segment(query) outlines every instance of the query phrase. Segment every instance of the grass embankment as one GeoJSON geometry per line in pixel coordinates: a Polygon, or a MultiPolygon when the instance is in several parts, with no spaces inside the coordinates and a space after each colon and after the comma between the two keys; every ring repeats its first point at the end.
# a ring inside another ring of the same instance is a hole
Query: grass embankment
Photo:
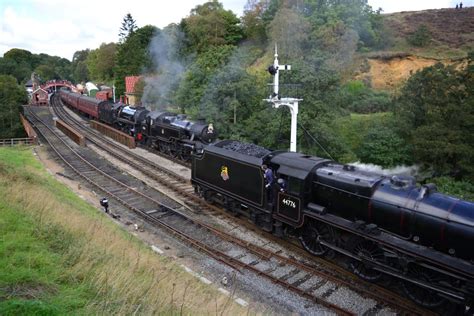
{"type": "Polygon", "coordinates": [[[30,148],[0,148],[0,315],[34,314],[39,315],[90,314],[239,314],[249,312],[236,304],[229,298],[220,294],[213,288],[206,286],[164,257],[157,256],[143,243],[114,224],[104,215],[78,197],[48,174],[34,157],[30,148]]]}

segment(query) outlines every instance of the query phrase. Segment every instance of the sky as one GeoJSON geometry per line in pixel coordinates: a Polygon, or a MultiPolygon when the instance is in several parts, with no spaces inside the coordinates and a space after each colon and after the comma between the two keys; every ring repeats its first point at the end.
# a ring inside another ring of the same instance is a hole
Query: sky
{"type": "MultiPolygon", "coordinates": [[[[171,23],[179,23],[181,19],[189,15],[190,11],[197,5],[206,2],[198,0],[114,0],[81,0],[77,1],[65,0],[0,0],[0,57],[11,48],[21,48],[36,54],[45,53],[50,55],[63,57],[71,60],[74,52],[88,48],[93,49],[98,48],[101,43],[117,42],[119,30],[123,19],[126,14],[130,12],[139,27],[150,24],[161,28],[171,23]]],[[[384,13],[454,7],[458,1],[449,0],[369,0],[369,4],[375,9],[381,7],[384,13]]],[[[220,0],[225,9],[229,9],[241,17],[246,0],[220,0]]],[[[474,0],[465,0],[464,6],[474,6],[474,0]]]]}

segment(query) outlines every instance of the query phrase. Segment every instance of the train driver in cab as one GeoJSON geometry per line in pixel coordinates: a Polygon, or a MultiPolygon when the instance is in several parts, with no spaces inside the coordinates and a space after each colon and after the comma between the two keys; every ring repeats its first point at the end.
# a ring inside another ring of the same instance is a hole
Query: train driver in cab
{"type": "Polygon", "coordinates": [[[283,193],[286,192],[287,188],[287,182],[286,180],[282,178],[278,178],[277,182],[279,191],[283,193]]]}

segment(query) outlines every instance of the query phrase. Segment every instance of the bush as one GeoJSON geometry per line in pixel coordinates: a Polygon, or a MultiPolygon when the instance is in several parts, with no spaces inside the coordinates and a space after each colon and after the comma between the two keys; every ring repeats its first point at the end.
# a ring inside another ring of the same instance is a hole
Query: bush
{"type": "Polygon", "coordinates": [[[380,112],[385,112],[391,109],[392,103],[389,95],[384,92],[375,91],[365,86],[363,82],[355,80],[347,82],[341,91],[343,107],[353,113],[366,114],[380,112]]]}
{"type": "Polygon", "coordinates": [[[394,130],[381,124],[377,124],[369,130],[363,139],[361,146],[357,149],[357,155],[363,163],[371,163],[385,167],[392,167],[403,164],[409,163],[410,161],[409,151],[405,142],[402,138],[398,136],[394,130]]]}
{"type": "Polygon", "coordinates": [[[408,37],[408,43],[414,46],[421,47],[428,45],[432,38],[431,32],[429,30],[426,25],[420,25],[415,32],[408,37]]]}
{"type": "Polygon", "coordinates": [[[474,201],[474,184],[466,181],[457,181],[450,177],[440,177],[431,179],[431,182],[435,183],[438,187],[438,191],[446,194],[456,196],[460,198],[465,200],[474,201]]]}

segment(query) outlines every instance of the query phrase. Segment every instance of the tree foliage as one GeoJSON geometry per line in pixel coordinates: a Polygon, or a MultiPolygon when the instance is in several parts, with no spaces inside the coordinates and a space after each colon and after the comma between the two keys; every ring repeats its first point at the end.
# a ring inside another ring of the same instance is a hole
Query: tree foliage
{"type": "Polygon", "coordinates": [[[125,42],[118,47],[116,63],[114,70],[116,91],[119,96],[125,93],[125,76],[138,75],[151,69],[152,69],[152,60],[149,53],[148,47],[155,33],[159,31],[155,26],[147,25],[132,33],[125,41],[125,42]]]}
{"type": "Polygon", "coordinates": [[[264,1],[254,0],[248,0],[245,6],[242,18],[242,27],[245,38],[251,40],[256,44],[262,43],[265,44],[267,37],[266,30],[267,24],[265,20],[265,14],[268,9],[268,2],[264,1]]]}
{"type": "Polygon", "coordinates": [[[27,97],[25,89],[19,86],[15,78],[9,75],[0,75],[0,138],[11,138],[24,136],[24,132],[19,117],[19,106],[27,103],[27,97]]]}
{"type": "Polygon", "coordinates": [[[311,31],[311,27],[310,23],[294,10],[286,8],[281,8],[276,14],[269,26],[269,36],[272,43],[277,43],[279,48],[280,52],[284,52],[284,57],[293,59],[299,56],[303,56],[308,50],[309,46],[309,34],[311,31]]]}
{"type": "Polygon", "coordinates": [[[50,65],[40,65],[34,69],[35,74],[44,81],[55,79],[59,79],[59,75],[56,73],[56,69],[52,66],[50,65]]]}
{"type": "Polygon", "coordinates": [[[400,132],[408,142],[412,144],[415,161],[419,161],[434,168],[438,173],[463,178],[474,179],[474,168],[472,164],[474,157],[474,96],[473,92],[474,80],[474,75],[471,58],[468,67],[458,70],[451,66],[445,66],[439,63],[431,67],[426,68],[418,72],[409,79],[397,101],[396,113],[402,123],[400,132]]]}
{"type": "Polygon", "coordinates": [[[210,81],[218,69],[225,66],[230,55],[232,54],[234,47],[229,45],[213,46],[198,56],[196,60],[189,66],[177,91],[175,99],[180,106],[183,112],[193,107],[199,106],[210,81]]]}
{"type": "Polygon", "coordinates": [[[87,63],[86,63],[90,50],[88,49],[84,49],[86,50],[77,51],[74,53],[73,58],[71,65],[71,69],[73,76],[74,81],[78,83],[85,82],[89,81],[89,71],[87,67],[87,63]]]}
{"type": "Polygon", "coordinates": [[[408,37],[407,40],[411,45],[419,47],[423,47],[427,45],[428,45],[432,38],[432,37],[431,33],[426,25],[422,24],[417,29],[417,30],[408,37]]]}
{"type": "Polygon", "coordinates": [[[119,43],[124,43],[129,37],[131,35],[135,32],[138,28],[135,21],[130,13],[127,13],[123,19],[122,24],[119,30],[119,43]]]}
{"type": "Polygon", "coordinates": [[[357,155],[361,162],[375,164],[384,167],[394,167],[403,164],[410,163],[408,150],[406,142],[400,137],[392,127],[380,124],[377,124],[370,129],[364,137],[360,147],[358,148],[357,155]]]}
{"type": "Polygon", "coordinates": [[[350,81],[343,85],[340,91],[340,96],[342,104],[342,107],[354,113],[367,114],[371,113],[384,112],[392,110],[393,104],[390,96],[388,93],[381,91],[375,91],[367,86],[361,81],[353,80],[355,81],[350,81]]]}
{"type": "Polygon", "coordinates": [[[90,51],[87,57],[86,62],[87,68],[89,73],[92,80],[109,82],[113,80],[114,74],[113,69],[114,71],[116,56],[117,48],[117,44],[113,43],[103,43],[98,49],[90,51]]]}
{"type": "Polygon", "coordinates": [[[220,45],[236,45],[243,37],[243,31],[238,18],[232,11],[224,9],[222,4],[215,0],[197,6],[191,10],[191,15],[181,21],[181,27],[187,36],[188,44],[188,50],[192,52],[195,51],[199,53],[203,52],[209,49],[213,46],[220,45]]]}
{"type": "Polygon", "coordinates": [[[71,79],[71,70],[70,66],[71,64],[67,59],[54,56],[50,56],[46,54],[33,54],[26,50],[14,48],[5,53],[3,58],[0,58],[0,74],[11,75],[16,78],[17,81],[21,83],[26,83],[30,78],[33,71],[37,73],[43,81],[53,79],[71,79]]]}
{"type": "Polygon", "coordinates": [[[375,11],[368,5],[366,0],[334,0],[322,1],[307,0],[300,6],[297,0],[294,6],[298,8],[311,22],[313,26],[313,34],[317,35],[320,29],[332,29],[337,33],[341,29],[350,29],[356,32],[359,40],[358,47],[375,48],[383,47],[387,42],[387,33],[381,22],[381,18],[380,11],[375,11]]]}

